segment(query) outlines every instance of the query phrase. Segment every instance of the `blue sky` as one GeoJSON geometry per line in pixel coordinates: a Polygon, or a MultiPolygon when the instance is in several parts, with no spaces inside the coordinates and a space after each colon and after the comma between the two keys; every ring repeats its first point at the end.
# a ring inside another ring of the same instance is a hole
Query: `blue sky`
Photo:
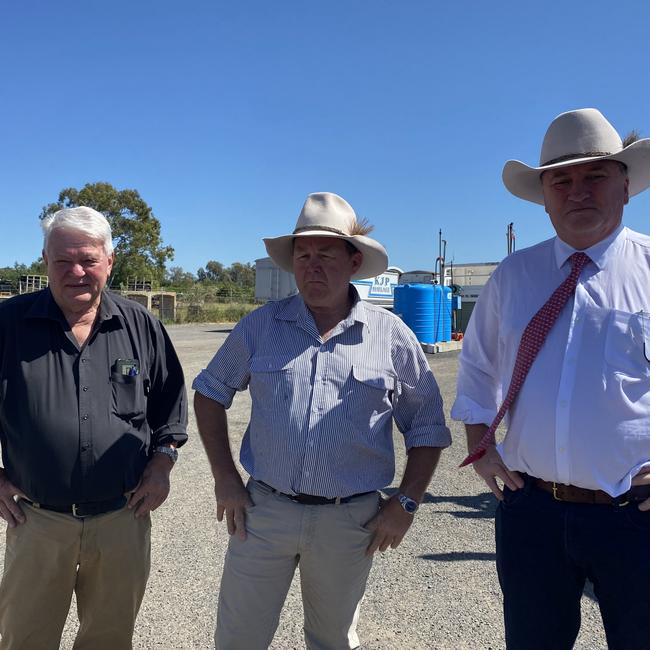
{"type": "MultiPolygon", "coordinates": [[[[459,262],[500,260],[506,253],[505,225],[514,220],[519,249],[553,234],[544,209],[509,196],[500,179],[503,164],[509,157],[536,164],[547,124],[561,111],[588,106],[598,107],[622,134],[633,128],[650,137],[650,87],[648,83],[650,4],[639,2],[442,2],[434,0],[262,0],[258,1],[84,0],[23,0],[0,4],[0,266],[36,259],[41,247],[37,216],[42,206],[55,200],[61,189],[98,181],[138,190],[161,222],[164,241],[176,249],[174,264],[194,272],[208,260],[248,262],[265,255],[261,237],[289,233],[309,191],[337,191],[376,226],[374,235],[388,248],[391,263],[405,269],[432,268],[440,227],[447,242],[447,259],[459,262]]],[[[649,232],[650,191],[632,199],[624,219],[634,229],[649,232]]]]}

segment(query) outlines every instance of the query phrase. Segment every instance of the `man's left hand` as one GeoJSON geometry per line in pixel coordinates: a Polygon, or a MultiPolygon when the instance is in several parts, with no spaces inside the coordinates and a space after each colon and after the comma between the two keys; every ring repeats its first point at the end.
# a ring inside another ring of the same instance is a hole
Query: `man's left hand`
{"type": "Polygon", "coordinates": [[[413,520],[413,515],[406,512],[395,496],[383,502],[378,513],[364,526],[375,533],[367,549],[366,554],[372,556],[376,550],[383,552],[389,548],[397,548],[411,525],[413,520]]]}
{"type": "Polygon", "coordinates": [[[128,508],[136,508],[134,517],[141,517],[158,508],[166,499],[170,490],[170,473],[173,467],[173,461],[164,454],[155,453],[149,461],[138,484],[130,496],[127,504],[128,508]]]}
{"type": "MultiPolygon", "coordinates": [[[[632,479],[632,486],[645,485],[650,484],[650,468],[645,468],[632,479]]],[[[650,498],[649,498],[639,503],[639,510],[644,511],[650,511],[650,498]]]]}

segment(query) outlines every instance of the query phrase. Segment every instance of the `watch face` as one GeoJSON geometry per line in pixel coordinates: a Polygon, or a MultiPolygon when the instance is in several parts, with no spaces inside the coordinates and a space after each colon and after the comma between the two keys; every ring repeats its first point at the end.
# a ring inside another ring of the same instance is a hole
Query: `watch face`
{"type": "Polygon", "coordinates": [[[418,505],[416,501],[402,494],[399,499],[399,500],[404,510],[408,513],[412,514],[416,512],[418,508],[418,505]]]}
{"type": "Polygon", "coordinates": [[[417,509],[417,505],[414,501],[410,500],[408,500],[404,503],[404,507],[406,511],[410,513],[414,513],[417,509]]]}

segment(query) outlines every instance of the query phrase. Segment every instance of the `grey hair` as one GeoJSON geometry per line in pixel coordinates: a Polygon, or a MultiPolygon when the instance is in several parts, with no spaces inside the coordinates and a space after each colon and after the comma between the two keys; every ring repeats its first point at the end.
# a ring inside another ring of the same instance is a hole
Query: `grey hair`
{"type": "Polygon", "coordinates": [[[81,206],[73,208],[65,208],[45,217],[41,223],[44,236],[43,249],[47,250],[48,241],[52,231],[58,228],[78,231],[103,244],[106,255],[110,256],[113,252],[112,235],[110,225],[104,215],[90,207],[81,206]]]}

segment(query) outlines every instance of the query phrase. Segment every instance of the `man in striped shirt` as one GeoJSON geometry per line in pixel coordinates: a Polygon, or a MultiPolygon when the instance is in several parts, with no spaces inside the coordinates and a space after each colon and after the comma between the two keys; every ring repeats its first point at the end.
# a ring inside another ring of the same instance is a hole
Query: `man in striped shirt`
{"type": "Polygon", "coordinates": [[[441,449],[451,444],[438,387],[414,334],[392,313],[361,301],[349,280],[378,276],[387,268],[387,254],[381,244],[366,236],[370,228],[358,221],[349,203],[333,193],[309,194],[292,235],[265,240],[267,251],[280,267],[295,274],[299,295],[266,305],[241,320],[205,370],[194,380],[196,420],[214,474],[218,521],[225,516],[231,537],[221,583],[215,641],[217,650],[264,650],[271,643],[294,571],[299,565],[305,614],[304,633],[308,650],[358,648],[356,629],[360,604],[375,551],[397,547],[406,533],[433,474],[441,449]],[[234,393],[249,387],[252,401],[251,418],[242,443],[240,460],[251,478],[245,486],[230,453],[225,410],[231,405],[234,393]],[[377,493],[394,478],[393,418],[404,437],[409,456],[398,494],[385,501],[377,493]]]}

